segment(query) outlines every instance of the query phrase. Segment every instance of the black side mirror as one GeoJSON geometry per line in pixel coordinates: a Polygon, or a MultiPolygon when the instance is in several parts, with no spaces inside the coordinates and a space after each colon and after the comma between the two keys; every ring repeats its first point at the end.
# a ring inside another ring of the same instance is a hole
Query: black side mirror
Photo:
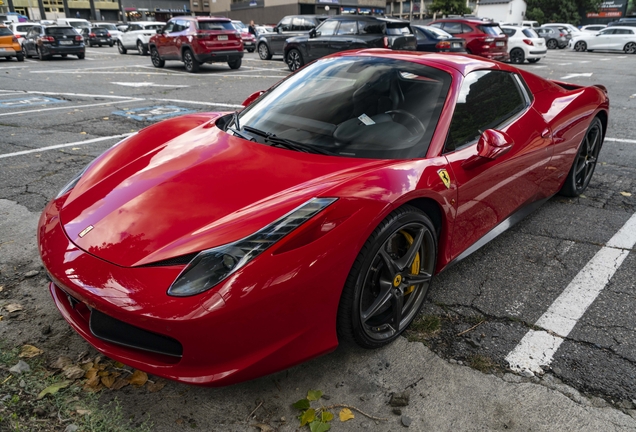
{"type": "Polygon", "coordinates": [[[282,33],[282,28],[280,27],[276,27],[275,29],[276,33],[282,33]]]}
{"type": "Polygon", "coordinates": [[[317,37],[317,33],[315,28],[314,28],[309,31],[309,36],[310,38],[314,38],[317,37]]]}

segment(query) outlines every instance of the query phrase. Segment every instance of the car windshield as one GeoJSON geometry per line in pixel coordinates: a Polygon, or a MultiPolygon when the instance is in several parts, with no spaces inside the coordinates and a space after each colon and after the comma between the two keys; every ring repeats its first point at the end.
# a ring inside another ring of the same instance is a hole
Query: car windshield
{"type": "Polygon", "coordinates": [[[236,24],[228,21],[198,21],[198,28],[201,30],[235,30],[236,24]]]}
{"type": "Polygon", "coordinates": [[[13,32],[8,28],[4,27],[0,27],[0,36],[8,36],[13,35],[13,32]]]}
{"type": "Polygon", "coordinates": [[[439,118],[451,81],[450,75],[438,69],[410,62],[390,59],[347,56],[320,60],[292,75],[266,93],[256,102],[242,111],[239,124],[242,130],[253,135],[256,141],[268,144],[266,137],[272,134],[276,137],[318,149],[317,153],[327,153],[348,157],[394,159],[424,157],[439,118]]]}
{"type": "Polygon", "coordinates": [[[433,27],[429,27],[431,26],[425,28],[427,30],[435,35],[439,38],[450,38],[453,36],[448,33],[440,29],[433,27]]]}
{"type": "Polygon", "coordinates": [[[75,28],[89,28],[89,26],[87,23],[83,22],[72,21],[72,22],[67,23],[71,26],[75,28]]]}
{"type": "Polygon", "coordinates": [[[531,29],[523,29],[523,31],[522,31],[525,36],[529,38],[537,38],[539,37],[535,31],[531,29]]]}
{"type": "Polygon", "coordinates": [[[117,29],[117,27],[113,24],[99,24],[100,29],[101,28],[104,28],[112,31],[116,31],[117,29]]]}
{"type": "Polygon", "coordinates": [[[34,26],[32,25],[21,25],[16,27],[16,31],[21,32],[27,32],[34,26]]]}
{"type": "Polygon", "coordinates": [[[72,28],[60,28],[50,27],[45,29],[46,34],[53,35],[77,35],[77,32],[72,28]]]}
{"type": "Polygon", "coordinates": [[[96,28],[92,29],[92,32],[96,34],[104,35],[108,33],[108,30],[104,28],[96,28]]]}
{"type": "Polygon", "coordinates": [[[149,25],[143,26],[144,31],[145,30],[158,30],[163,28],[164,24],[151,24],[153,25],[149,25]]]}
{"type": "Polygon", "coordinates": [[[483,32],[487,34],[495,36],[501,35],[504,33],[498,25],[479,25],[478,28],[483,32]]]}

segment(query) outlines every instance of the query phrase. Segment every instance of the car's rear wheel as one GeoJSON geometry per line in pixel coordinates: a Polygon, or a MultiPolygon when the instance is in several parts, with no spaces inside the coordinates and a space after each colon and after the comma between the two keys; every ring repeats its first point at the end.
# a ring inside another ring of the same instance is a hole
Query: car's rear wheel
{"type": "Polygon", "coordinates": [[[160,56],[156,47],[152,47],[150,50],[151,54],[151,60],[154,67],[159,68],[163,68],[165,64],[165,62],[160,56]]]}
{"type": "Polygon", "coordinates": [[[290,71],[296,71],[304,65],[304,61],[302,55],[299,50],[293,49],[288,52],[286,60],[290,71]]]}
{"type": "Polygon", "coordinates": [[[36,47],[36,51],[37,55],[40,60],[48,60],[52,57],[49,55],[44,55],[39,47],[36,47]]]}
{"type": "Polygon", "coordinates": [[[260,43],[258,47],[258,49],[259,57],[263,60],[269,60],[273,57],[272,56],[267,45],[264,43],[260,43]]]}
{"type": "Polygon", "coordinates": [[[78,53],[77,56],[78,59],[83,60],[85,57],[85,53],[78,53]]]}
{"type": "Polygon", "coordinates": [[[546,45],[548,49],[555,49],[558,47],[558,43],[557,40],[553,39],[551,39],[547,41],[546,45]]]}
{"type": "Polygon", "coordinates": [[[583,193],[588,186],[594,172],[599,152],[601,148],[603,140],[603,129],[602,124],[597,116],[591,123],[580,146],[570,171],[559,193],[564,196],[575,197],[583,193]]]}
{"type": "Polygon", "coordinates": [[[624,52],[627,54],[635,54],[636,52],[636,43],[632,42],[628,43],[627,43],[624,48],[624,52]]]}
{"type": "Polygon", "coordinates": [[[577,41],[574,46],[574,50],[578,52],[584,52],[587,50],[587,46],[586,42],[582,41],[577,41]]]}
{"type": "Polygon", "coordinates": [[[195,59],[193,54],[191,50],[188,49],[184,51],[183,55],[183,59],[186,71],[190,72],[191,73],[196,73],[199,69],[199,62],[195,59]]]}
{"type": "Polygon", "coordinates": [[[249,49],[246,50],[250,53],[251,53],[255,51],[255,49],[253,48],[249,49]]]}
{"type": "Polygon", "coordinates": [[[126,54],[127,52],[127,50],[123,45],[121,41],[119,41],[117,42],[118,48],[118,50],[120,54],[126,54]]]}
{"type": "Polygon", "coordinates": [[[110,44],[109,42],[109,47],[113,47],[113,42],[111,42],[110,44]]]}
{"type": "Polygon", "coordinates": [[[137,41],[137,50],[139,54],[140,55],[144,56],[148,55],[148,50],[143,44],[141,41],[137,41]]]}
{"type": "Polygon", "coordinates": [[[228,62],[228,64],[230,68],[235,70],[240,68],[242,64],[242,59],[238,58],[240,59],[238,59],[228,62]]]}
{"type": "Polygon", "coordinates": [[[421,308],[428,293],[437,258],[437,240],[433,224],[428,216],[417,208],[406,205],[392,212],[375,230],[366,242],[355,261],[347,279],[340,301],[337,319],[337,327],[340,338],[352,341],[365,348],[378,348],[395,340],[411,323],[421,308]]]}
{"type": "Polygon", "coordinates": [[[541,59],[537,58],[533,58],[535,59],[528,59],[528,62],[531,63],[535,63],[539,61],[541,59]]]}
{"type": "Polygon", "coordinates": [[[516,48],[510,51],[510,59],[511,63],[518,64],[522,64],[525,60],[525,55],[522,49],[518,48],[516,48]]]}
{"type": "Polygon", "coordinates": [[[24,60],[24,54],[21,52],[16,54],[16,58],[18,62],[23,62],[24,60]]]}

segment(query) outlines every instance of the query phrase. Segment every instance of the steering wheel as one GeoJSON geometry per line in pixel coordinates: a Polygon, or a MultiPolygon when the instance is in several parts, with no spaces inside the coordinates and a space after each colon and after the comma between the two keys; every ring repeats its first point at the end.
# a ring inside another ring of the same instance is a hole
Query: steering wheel
{"type": "Polygon", "coordinates": [[[387,111],[384,113],[390,115],[394,122],[398,123],[402,125],[408,129],[414,136],[422,136],[426,129],[424,125],[418,118],[408,111],[398,109],[394,110],[387,111]]]}

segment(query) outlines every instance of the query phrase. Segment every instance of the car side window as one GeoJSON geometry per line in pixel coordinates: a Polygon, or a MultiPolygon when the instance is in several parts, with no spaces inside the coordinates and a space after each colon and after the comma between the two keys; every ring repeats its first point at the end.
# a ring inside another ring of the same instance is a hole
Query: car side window
{"type": "Polygon", "coordinates": [[[528,103],[513,73],[493,70],[482,70],[472,72],[465,77],[458,97],[445,146],[445,152],[451,152],[466,146],[476,141],[485,130],[498,127],[525,109],[528,103]]]}
{"type": "Polygon", "coordinates": [[[513,36],[516,32],[514,29],[511,29],[505,28],[501,30],[509,37],[513,36]]]}
{"type": "Polygon", "coordinates": [[[292,18],[290,17],[286,17],[280,22],[279,27],[282,31],[291,31],[292,29],[292,18]]]}
{"type": "Polygon", "coordinates": [[[434,24],[430,24],[430,26],[434,27],[442,29],[441,28],[443,27],[443,23],[432,23],[434,24]]]}
{"type": "Polygon", "coordinates": [[[320,36],[331,36],[335,34],[336,27],[338,26],[338,21],[334,20],[326,20],[328,21],[324,21],[318,29],[316,30],[320,32],[320,36]]]}
{"type": "Polygon", "coordinates": [[[462,24],[462,33],[468,33],[472,31],[474,30],[469,26],[465,24],[462,24]]]}
{"type": "Polygon", "coordinates": [[[383,34],[383,23],[376,21],[358,21],[358,30],[360,34],[383,34]]]}
{"type": "Polygon", "coordinates": [[[418,42],[423,42],[427,40],[428,38],[424,31],[420,30],[422,29],[414,28],[415,30],[415,35],[418,42]]]}
{"type": "Polygon", "coordinates": [[[164,34],[174,32],[174,29],[175,23],[171,21],[167,23],[163,29],[164,34]]]}
{"type": "Polygon", "coordinates": [[[137,25],[132,25],[126,30],[129,32],[141,30],[141,26],[137,25]]]}
{"type": "Polygon", "coordinates": [[[444,25],[443,30],[451,34],[461,34],[462,32],[462,27],[461,23],[449,22],[445,22],[444,25]]]}
{"type": "Polygon", "coordinates": [[[356,21],[340,21],[340,25],[337,31],[337,35],[355,35],[357,32],[357,25],[356,21]]]}
{"type": "Polygon", "coordinates": [[[615,30],[613,29],[608,29],[606,30],[602,31],[601,30],[600,35],[605,35],[614,34],[615,30]]]}

